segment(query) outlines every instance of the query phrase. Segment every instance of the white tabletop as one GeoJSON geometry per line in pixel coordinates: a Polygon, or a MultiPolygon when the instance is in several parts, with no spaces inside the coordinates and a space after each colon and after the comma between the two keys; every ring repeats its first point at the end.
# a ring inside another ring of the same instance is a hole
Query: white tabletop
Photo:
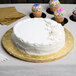
{"type": "MultiPolygon", "coordinates": [[[[31,8],[33,4],[0,4],[0,7],[2,7],[15,6],[18,11],[23,13],[27,15],[26,17],[25,15],[25,17],[15,22],[8,26],[4,25],[5,26],[0,25],[0,51],[1,53],[9,58],[9,60],[5,62],[1,63],[0,64],[0,76],[11,76],[12,73],[12,76],[18,76],[16,75],[21,76],[21,75],[23,76],[27,76],[25,75],[30,76],[51,76],[49,75],[56,76],[54,75],[61,76],[59,75],[64,76],[72,76],[72,75],[74,76],[76,73],[75,69],[76,65],[76,46],[75,48],[76,44],[76,35],[75,37],[76,33],[75,31],[76,27],[76,22],[71,21],[69,18],[69,17],[72,13],[73,9],[76,5],[76,4],[61,4],[61,8],[62,7],[65,9],[66,13],[66,18],[69,20],[67,24],[65,24],[65,26],[63,27],[65,27],[71,32],[73,36],[75,41],[74,46],[74,47],[70,53],[66,56],[61,59],[60,59],[56,61],[45,63],[33,63],[20,60],[15,58],[11,56],[2,48],[1,41],[2,37],[7,30],[14,26],[15,23],[16,25],[16,22],[17,22],[24,19],[29,18],[29,14],[32,12],[31,9],[31,8]],[[7,72],[8,71],[10,72],[7,72]]],[[[47,9],[49,5],[47,4],[40,4],[42,5],[43,13],[44,11],[47,15],[47,18],[51,18],[54,16],[49,14],[46,12],[46,8],[47,9]]]]}

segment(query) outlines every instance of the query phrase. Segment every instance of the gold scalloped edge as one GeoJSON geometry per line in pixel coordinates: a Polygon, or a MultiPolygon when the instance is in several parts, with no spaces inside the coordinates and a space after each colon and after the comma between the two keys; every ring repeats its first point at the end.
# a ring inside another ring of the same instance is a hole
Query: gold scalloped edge
{"type": "Polygon", "coordinates": [[[18,48],[17,50],[16,46],[12,43],[11,39],[11,35],[13,28],[11,28],[11,29],[7,31],[4,35],[2,39],[2,44],[5,49],[9,54],[13,55],[13,56],[25,61],[36,62],[46,62],[55,61],[67,55],[72,49],[74,45],[74,40],[72,35],[67,29],[63,29],[65,30],[65,46],[60,50],[58,52],[52,53],[48,55],[31,55],[22,51],[21,52],[18,48]]]}

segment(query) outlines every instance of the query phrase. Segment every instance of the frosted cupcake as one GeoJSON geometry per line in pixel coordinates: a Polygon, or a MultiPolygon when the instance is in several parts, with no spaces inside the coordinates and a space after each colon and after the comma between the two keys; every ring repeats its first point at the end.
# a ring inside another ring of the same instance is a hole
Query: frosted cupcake
{"type": "Polygon", "coordinates": [[[73,19],[76,20],[76,8],[74,8],[73,11],[73,19]]]}
{"type": "Polygon", "coordinates": [[[39,3],[35,3],[37,4],[34,4],[32,8],[33,16],[36,17],[41,17],[42,13],[42,9],[40,4],[39,3]]]}
{"type": "Polygon", "coordinates": [[[64,12],[63,8],[59,7],[54,13],[55,20],[58,22],[63,22],[64,20],[65,14],[65,10],[64,12]]]}
{"type": "Polygon", "coordinates": [[[60,4],[59,0],[51,0],[49,1],[50,11],[52,11],[53,12],[57,10],[58,8],[59,6],[60,8],[60,4]]]}

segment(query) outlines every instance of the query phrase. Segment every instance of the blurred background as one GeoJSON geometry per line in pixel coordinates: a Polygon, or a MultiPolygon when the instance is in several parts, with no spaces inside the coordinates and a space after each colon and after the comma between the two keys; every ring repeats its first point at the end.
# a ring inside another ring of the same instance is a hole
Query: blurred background
{"type": "MultiPolygon", "coordinates": [[[[9,3],[38,3],[36,2],[41,3],[48,3],[50,1],[48,0],[0,0],[0,4],[9,3]]],[[[60,0],[61,3],[70,4],[76,4],[76,0],[60,0]]]]}

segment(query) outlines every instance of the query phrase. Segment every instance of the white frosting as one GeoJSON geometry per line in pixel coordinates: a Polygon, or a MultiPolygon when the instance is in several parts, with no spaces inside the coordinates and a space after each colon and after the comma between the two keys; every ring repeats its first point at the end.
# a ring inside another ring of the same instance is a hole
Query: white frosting
{"type": "Polygon", "coordinates": [[[52,53],[57,51],[59,50],[64,46],[65,42],[65,34],[64,29],[62,25],[48,18],[43,19],[43,18],[29,18],[24,20],[20,22],[19,22],[14,26],[12,34],[12,40],[14,44],[15,44],[17,48],[26,52],[26,53],[39,55],[52,53]]]}

